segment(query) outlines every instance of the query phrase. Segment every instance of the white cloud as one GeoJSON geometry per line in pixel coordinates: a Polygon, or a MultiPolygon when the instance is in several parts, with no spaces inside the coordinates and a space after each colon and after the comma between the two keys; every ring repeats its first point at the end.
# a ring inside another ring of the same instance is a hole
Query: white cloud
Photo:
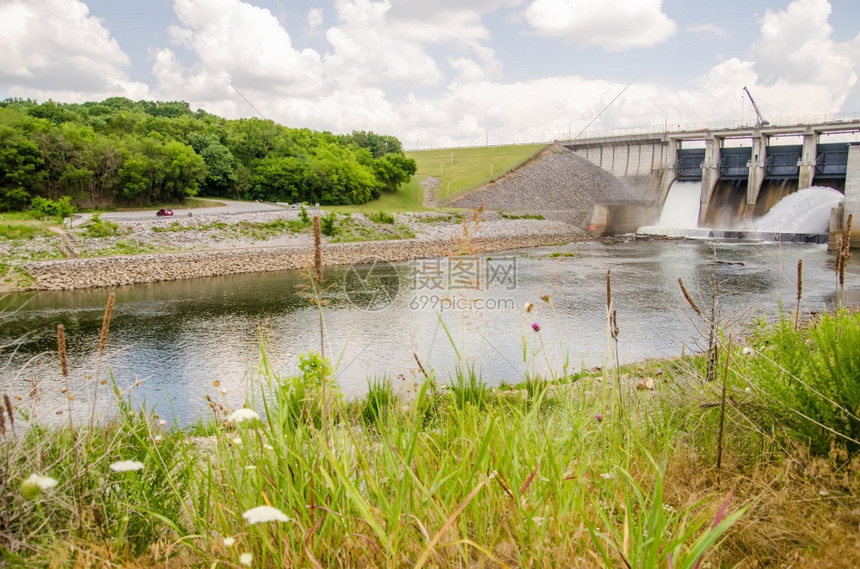
{"type": "Polygon", "coordinates": [[[730,34],[725,28],[712,24],[701,24],[697,25],[690,25],[685,27],[685,30],[692,33],[700,36],[703,35],[713,35],[719,38],[724,39],[728,38],[730,34]]]}
{"type": "Polygon", "coordinates": [[[756,70],[763,84],[771,86],[781,81],[790,84],[805,85],[814,83],[841,91],[855,82],[854,62],[831,40],[832,29],[828,22],[832,8],[827,0],[795,0],[783,11],[766,13],[761,28],[761,37],[753,49],[756,70]]]}
{"type": "MultiPolygon", "coordinates": [[[[206,79],[221,81],[227,78],[239,88],[266,88],[274,93],[289,93],[295,95],[312,95],[321,92],[325,86],[320,76],[320,56],[315,50],[295,50],[288,34],[269,10],[255,7],[239,0],[175,0],[174,7],[182,27],[171,27],[171,37],[195,53],[197,60],[191,74],[183,78],[189,87],[206,79]]],[[[154,73],[161,78],[168,72],[162,66],[169,58],[165,53],[156,62],[154,73]]],[[[178,77],[173,76],[172,86],[177,87],[178,77]]],[[[159,91],[168,86],[159,84],[159,91]]],[[[210,84],[214,89],[221,85],[210,84]]]]}
{"type": "Polygon", "coordinates": [[[582,46],[596,45],[608,51],[622,51],[630,48],[651,46],[663,42],[676,32],[676,24],[662,10],[662,0],[533,0],[526,10],[526,20],[539,35],[563,38],[582,46]]]}
{"type": "Polygon", "coordinates": [[[25,2],[20,0],[5,0],[0,6],[0,81],[9,85],[9,94],[13,96],[27,96],[41,99],[50,98],[66,101],[81,101],[118,95],[143,98],[148,92],[148,86],[131,81],[126,70],[130,60],[98,18],[89,15],[89,7],[77,0],[42,0],[25,2]]]}
{"type": "Polygon", "coordinates": [[[317,30],[323,23],[323,9],[319,8],[310,9],[307,15],[307,23],[310,29],[313,31],[317,30]]]}

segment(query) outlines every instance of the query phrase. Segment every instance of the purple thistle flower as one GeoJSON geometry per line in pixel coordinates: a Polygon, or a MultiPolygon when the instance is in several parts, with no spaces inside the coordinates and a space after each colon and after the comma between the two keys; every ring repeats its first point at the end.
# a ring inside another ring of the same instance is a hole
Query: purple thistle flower
{"type": "Polygon", "coordinates": [[[535,332],[539,332],[540,331],[540,327],[538,323],[534,322],[531,326],[535,332]]]}
{"type": "Polygon", "coordinates": [[[598,413],[595,416],[595,420],[598,422],[602,422],[604,417],[603,416],[602,414],[598,413]]]}

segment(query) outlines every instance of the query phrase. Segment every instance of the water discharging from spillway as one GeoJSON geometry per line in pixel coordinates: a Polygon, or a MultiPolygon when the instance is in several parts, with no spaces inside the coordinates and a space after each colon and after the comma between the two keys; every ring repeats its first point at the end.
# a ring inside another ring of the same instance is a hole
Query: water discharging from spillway
{"type": "Polygon", "coordinates": [[[639,228],[638,233],[648,235],[681,236],[690,238],[727,237],[756,238],[757,235],[771,234],[826,235],[829,230],[830,211],[841,203],[844,197],[842,193],[832,188],[816,186],[797,191],[783,198],[763,216],[745,224],[744,229],[718,227],[702,228],[698,227],[700,182],[675,182],[671,187],[663,208],[658,225],[639,228]]]}
{"type": "Polygon", "coordinates": [[[757,220],[753,224],[758,232],[771,232],[805,234],[813,234],[828,233],[831,210],[839,205],[845,196],[838,191],[831,188],[813,186],[788,195],[771,208],[769,212],[757,220]]]}
{"type": "Polygon", "coordinates": [[[658,224],[654,226],[640,227],[637,233],[652,235],[679,236],[693,236],[697,233],[700,204],[701,182],[680,182],[676,181],[672,184],[663,206],[658,224]]]}

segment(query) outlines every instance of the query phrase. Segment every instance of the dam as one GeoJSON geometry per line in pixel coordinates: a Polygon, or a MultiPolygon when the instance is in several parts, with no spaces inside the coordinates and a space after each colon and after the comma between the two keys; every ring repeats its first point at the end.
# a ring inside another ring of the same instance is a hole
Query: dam
{"type": "MultiPolygon", "coordinates": [[[[860,219],[860,143],[856,142],[860,127],[860,116],[819,115],[811,117],[791,117],[767,123],[732,125],[725,123],[620,130],[590,133],[571,139],[560,137],[556,142],[633,187],[645,198],[639,208],[624,208],[623,215],[608,209],[596,208],[592,222],[598,232],[633,232],[637,227],[669,223],[663,210],[671,189],[684,184],[687,202],[698,200],[695,227],[739,231],[752,226],[784,198],[801,190],[830,189],[844,196],[832,205],[827,232],[832,245],[843,234],[849,213],[860,219]]],[[[860,247],[859,222],[852,229],[852,242],[860,247]]]]}

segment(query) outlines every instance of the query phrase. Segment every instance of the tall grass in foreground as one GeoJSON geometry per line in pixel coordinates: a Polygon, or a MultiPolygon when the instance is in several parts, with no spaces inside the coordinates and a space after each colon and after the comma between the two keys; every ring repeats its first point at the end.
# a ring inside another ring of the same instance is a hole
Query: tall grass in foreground
{"type": "MultiPolygon", "coordinates": [[[[860,459],[840,442],[852,432],[817,408],[803,411],[802,403],[828,396],[836,420],[858,408],[852,394],[860,316],[840,313],[822,319],[795,339],[792,322],[760,328],[749,346],[725,344],[733,353],[724,369],[727,393],[726,438],[717,441],[719,382],[704,382],[702,356],[625,367],[622,372],[624,414],[620,407],[615,374],[585,374],[574,383],[527,382],[522,397],[485,389],[474,366],[463,367],[449,389],[441,389],[430,371],[405,409],[385,383],[377,382],[365,402],[347,403],[335,396],[326,361],[317,353],[303,356],[296,377],[281,377],[272,369],[263,344],[252,400],[262,402],[258,409],[226,409],[212,400],[212,419],[203,436],[166,427],[158,418],[133,410],[126,394],[115,391],[115,419],[51,428],[21,425],[21,409],[8,398],[3,407],[0,491],[0,552],[10,566],[122,565],[300,567],[680,567],[730,566],[742,560],[767,565],[817,551],[811,519],[828,514],[834,520],[856,508],[860,459]],[[793,414],[777,412],[778,404],[816,417],[829,428],[818,433],[833,451],[817,458],[791,447],[810,435],[792,428],[793,414]],[[723,487],[717,488],[714,457],[723,451],[723,487]],[[808,378],[849,361],[842,373],[808,378]],[[834,383],[849,389],[837,400],[834,383]],[[327,414],[322,405],[323,390],[329,390],[327,414]]],[[[850,549],[839,551],[843,559],[852,559],[850,549]]]]}

